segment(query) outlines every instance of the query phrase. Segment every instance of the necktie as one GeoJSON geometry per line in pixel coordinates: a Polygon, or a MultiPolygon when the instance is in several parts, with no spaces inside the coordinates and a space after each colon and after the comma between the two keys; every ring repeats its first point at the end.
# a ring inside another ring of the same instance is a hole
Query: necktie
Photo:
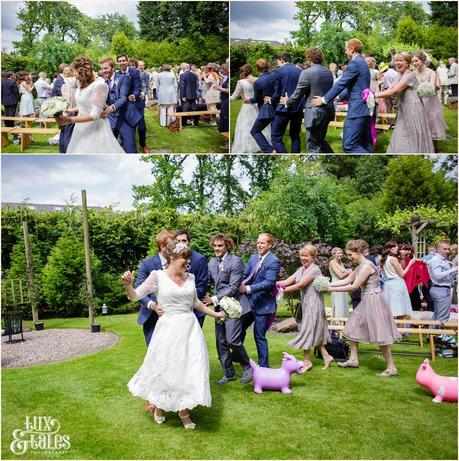
{"type": "Polygon", "coordinates": [[[261,261],[262,259],[260,255],[259,258],[256,265],[255,265],[250,273],[242,282],[243,285],[246,285],[254,276],[257,272],[261,264],[261,261]]]}
{"type": "Polygon", "coordinates": [[[217,265],[218,271],[218,275],[222,270],[223,266],[222,262],[223,264],[223,259],[221,258],[217,258],[218,262],[218,267],[217,265]]]}

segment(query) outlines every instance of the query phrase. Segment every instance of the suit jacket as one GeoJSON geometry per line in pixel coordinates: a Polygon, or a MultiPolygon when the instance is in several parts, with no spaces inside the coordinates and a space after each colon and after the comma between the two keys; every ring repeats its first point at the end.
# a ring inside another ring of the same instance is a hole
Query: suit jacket
{"type": "Polygon", "coordinates": [[[61,89],[63,84],[65,83],[62,75],[59,75],[55,80],[53,84],[53,88],[51,93],[51,97],[60,96],[62,96],[62,93],[61,89]]]}
{"type": "MultiPolygon", "coordinates": [[[[261,266],[255,275],[246,285],[250,286],[251,293],[243,297],[248,301],[251,309],[255,314],[262,315],[271,314],[275,312],[276,308],[276,300],[273,293],[281,266],[280,260],[275,255],[270,252],[265,258],[261,266]]],[[[243,281],[249,276],[259,259],[259,254],[251,256],[243,274],[243,281]]],[[[241,301],[244,308],[245,303],[241,301]]]]}
{"type": "Polygon", "coordinates": [[[280,97],[286,94],[293,95],[296,89],[300,75],[302,71],[294,65],[290,63],[287,63],[276,70],[274,75],[275,79],[274,84],[274,93],[271,99],[271,102],[276,112],[298,112],[303,110],[304,106],[304,98],[299,99],[293,104],[287,107],[285,105],[279,104],[280,97]]]}
{"type": "Polygon", "coordinates": [[[126,108],[130,89],[130,83],[125,75],[116,73],[114,78],[114,82],[111,89],[110,88],[107,97],[107,105],[113,105],[116,110],[109,115],[110,124],[113,130],[125,117],[126,108]]]}
{"type": "Polygon", "coordinates": [[[244,265],[240,257],[227,253],[223,261],[221,271],[218,267],[219,265],[218,258],[215,257],[210,260],[208,265],[209,275],[209,284],[215,286],[215,295],[219,301],[224,297],[227,296],[238,299],[240,298],[239,288],[243,279],[244,265]]]}
{"type": "MultiPolygon", "coordinates": [[[[195,282],[197,293],[198,298],[201,300],[206,295],[209,277],[208,270],[208,266],[206,258],[201,254],[193,250],[192,251],[190,261],[190,267],[188,272],[194,274],[195,278],[195,282]]],[[[195,314],[198,318],[206,316],[205,314],[197,310],[194,310],[195,314]]]]}
{"type": "Polygon", "coordinates": [[[361,55],[357,55],[352,59],[350,60],[344,73],[335,83],[331,89],[325,94],[324,98],[327,103],[332,101],[332,100],[347,87],[348,93],[348,119],[369,116],[369,110],[367,106],[363,101],[361,95],[364,90],[370,88],[370,71],[367,64],[361,55]]]}
{"type": "Polygon", "coordinates": [[[156,82],[156,90],[157,92],[158,104],[177,104],[177,81],[175,76],[172,72],[168,71],[163,71],[157,75],[156,82]]]}
{"type": "MultiPolygon", "coordinates": [[[[143,260],[142,259],[134,286],[136,288],[142,284],[150,274],[154,270],[161,270],[162,268],[161,260],[158,254],[154,256],[143,260]]],[[[151,300],[156,302],[156,297],[154,294],[150,294],[140,300],[141,307],[139,313],[137,321],[140,325],[144,324],[148,320],[152,314],[156,314],[153,311],[147,308],[148,302],[151,300]]]]}
{"type": "Polygon", "coordinates": [[[122,75],[126,78],[129,83],[129,91],[128,96],[133,95],[135,96],[135,101],[127,101],[126,107],[125,118],[128,123],[132,126],[136,126],[142,117],[145,104],[145,100],[140,98],[141,89],[140,72],[136,68],[128,66],[126,73],[119,71],[116,72],[117,75],[122,75]]]}
{"type": "Polygon", "coordinates": [[[326,106],[314,107],[309,106],[311,99],[315,96],[322,96],[333,87],[333,75],[331,71],[325,67],[319,64],[315,64],[301,72],[295,92],[288,98],[287,103],[288,106],[297,104],[301,99],[305,98],[305,125],[307,128],[323,124],[328,124],[330,120],[334,118],[334,108],[332,100],[326,106]]]}
{"type": "Polygon", "coordinates": [[[274,74],[266,71],[254,82],[254,97],[249,100],[253,104],[257,103],[260,110],[264,103],[263,97],[267,96],[271,97],[274,93],[274,74]]]}
{"type": "Polygon", "coordinates": [[[198,78],[195,74],[188,70],[180,75],[180,80],[179,78],[180,86],[180,98],[184,98],[193,100],[197,99],[198,78]]]}
{"type": "Polygon", "coordinates": [[[139,71],[140,79],[140,86],[141,91],[145,96],[148,92],[149,84],[149,80],[150,78],[148,73],[139,71]]]}
{"type": "Polygon", "coordinates": [[[1,90],[1,94],[2,104],[6,106],[12,106],[17,104],[20,100],[19,91],[16,81],[12,79],[2,79],[1,90]]]}

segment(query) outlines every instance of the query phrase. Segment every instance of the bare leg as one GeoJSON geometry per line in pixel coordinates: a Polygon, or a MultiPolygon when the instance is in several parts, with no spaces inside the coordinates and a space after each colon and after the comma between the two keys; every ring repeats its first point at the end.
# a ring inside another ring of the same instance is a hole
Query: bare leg
{"type": "Polygon", "coordinates": [[[302,373],[309,371],[312,367],[313,366],[312,363],[311,359],[310,350],[306,349],[304,351],[304,365],[302,369],[301,368],[302,373]]]}
{"type": "Polygon", "coordinates": [[[351,347],[351,351],[350,360],[358,362],[358,347],[359,343],[356,341],[352,341],[351,339],[350,343],[351,347]]]}
{"type": "Polygon", "coordinates": [[[385,346],[380,346],[380,349],[385,359],[387,368],[388,370],[392,371],[396,370],[393,358],[391,351],[390,345],[383,345],[385,346]]]}
{"type": "Polygon", "coordinates": [[[323,369],[327,369],[334,360],[334,359],[328,352],[325,347],[325,345],[320,345],[319,347],[321,352],[324,363],[324,365],[323,369]]]}

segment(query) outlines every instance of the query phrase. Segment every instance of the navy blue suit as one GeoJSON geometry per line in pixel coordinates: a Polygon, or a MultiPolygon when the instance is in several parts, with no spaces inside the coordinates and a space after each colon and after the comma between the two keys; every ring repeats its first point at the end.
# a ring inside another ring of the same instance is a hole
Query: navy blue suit
{"type": "Polygon", "coordinates": [[[343,150],[347,153],[372,153],[373,151],[371,134],[370,129],[370,118],[369,109],[362,99],[362,92],[366,89],[370,88],[370,72],[367,63],[361,55],[357,55],[350,60],[343,75],[337,80],[333,86],[324,96],[325,101],[329,103],[346,88],[348,92],[348,113],[344,124],[343,141],[343,150]]]}
{"type": "MultiPolygon", "coordinates": [[[[18,86],[15,80],[11,79],[2,79],[1,90],[1,97],[2,103],[4,107],[4,115],[7,116],[12,117],[16,116],[17,105],[20,99],[18,86]]],[[[14,121],[5,121],[5,126],[10,127],[14,127],[14,121]]]]}
{"type": "MultiPolygon", "coordinates": [[[[271,97],[274,93],[274,74],[267,71],[264,71],[258,79],[254,83],[254,97],[249,101],[253,104],[257,103],[260,110],[264,103],[263,101],[265,96],[271,97]]],[[[266,139],[262,132],[272,121],[268,119],[260,120],[257,118],[250,132],[250,133],[259,146],[263,153],[271,153],[273,149],[266,139]]]]}
{"type": "MultiPolygon", "coordinates": [[[[150,294],[140,300],[141,306],[137,320],[138,324],[143,326],[143,331],[147,347],[149,345],[158,317],[155,311],[148,309],[147,305],[150,300],[156,302],[156,297],[154,294],[150,294]]],[[[162,270],[162,264],[158,254],[155,256],[142,260],[139,269],[137,278],[134,287],[136,288],[143,283],[153,270],[162,270]]]]}
{"type": "MultiPolygon", "coordinates": [[[[246,285],[250,286],[250,293],[241,299],[241,303],[249,301],[251,312],[244,315],[241,319],[243,330],[241,340],[244,341],[247,327],[254,321],[254,337],[258,354],[258,362],[260,366],[269,367],[269,354],[268,343],[266,337],[267,328],[270,315],[275,313],[276,309],[276,300],[273,293],[281,266],[280,260],[273,254],[270,251],[266,256],[261,266],[251,280],[247,281],[246,285]]],[[[251,256],[244,272],[244,281],[249,276],[259,260],[259,254],[251,256]]]]}
{"type": "Polygon", "coordinates": [[[304,105],[304,99],[302,98],[287,107],[283,104],[279,104],[280,97],[287,95],[293,95],[297,86],[301,70],[291,63],[287,63],[277,69],[275,73],[274,93],[271,99],[272,104],[275,109],[276,114],[271,127],[271,136],[273,147],[277,153],[288,153],[282,139],[285,133],[287,126],[290,122],[289,134],[291,139],[291,153],[300,153],[301,149],[301,140],[300,136],[304,105]]]}
{"type": "MultiPolygon", "coordinates": [[[[201,254],[193,250],[192,251],[190,261],[190,267],[188,272],[192,273],[195,277],[195,283],[198,297],[201,301],[206,294],[209,280],[208,265],[206,258],[201,254]]],[[[205,314],[197,310],[193,310],[202,328],[205,318],[205,314]]]]}
{"type": "Polygon", "coordinates": [[[139,72],[140,80],[140,90],[143,95],[142,99],[136,99],[136,106],[140,113],[141,113],[142,117],[140,121],[137,126],[138,131],[139,135],[139,143],[141,147],[146,147],[146,135],[147,131],[146,126],[144,114],[145,108],[145,99],[148,91],[149,83],[149,75],[145,72],[139,72]]]}
{"type": "Polygon", "coordinates": [[[115,107],[115,111],[109,114],[109,119],[112,130],[116,138],[120,137],[124,151],[127,153],[137,153],[135,141],[135,131],[134,127],[130,125],[126,119],[126,114],[128,97],[130,93],[130,80],[124,75],[116,72],[114,79],[115,79],[111,89],[110,88],[107,97],[107,105],[112,105],[115,107]]]}
{"type": "MultiPolygon", "coordinates": [[[[193,111],[197,111],[197,99],[198,79],[196,75],[189,70],[180,75],[179,81],[180,97],[182,104],[182,109],[184,112],[193,111]],[[182,101],[184,97],[185,101],[182,101]]],[[[193,117],[195,126],[198,126],[199,116],[193,117]]],[[[183,117],[183,126],[186,126],[187,121],[189,117],[183,117]]]]}
{"type": "Polygon", "coordinates": [[[62,75],[58,75],[53,84],[53,88],[51,93],[51,97],[62,96],[62,92],[61,90],[64,83],[64,79],[62,75]]]}

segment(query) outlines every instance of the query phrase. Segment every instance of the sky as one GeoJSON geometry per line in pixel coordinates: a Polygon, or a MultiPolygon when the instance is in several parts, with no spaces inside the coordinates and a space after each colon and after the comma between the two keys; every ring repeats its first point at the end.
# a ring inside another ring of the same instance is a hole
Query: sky
{"type": "MultiPolygon", "coordinates": [[[[153,179],[149,164],[140,160],[140,155],[44,155],[40,156],[18,155],[2,155],[1,160],[1,166],[2,202],[21,202],[27,199],[29,203],[51,204],[64,205],[69,202],[73,194],[79,204],[81,201],[81,190],[86,189],[89,206],[106,206],[119,204],[113,208],[117,210],[132,210],[132,185],[151,184],[153,179]]],[[[190,172],[194,170],[195,159],[188,157],[185,162],[186,167],[184,177],[187,182],[190,178],[190,172]]]]}
{"type": "MultiPolygon", "coordinates": [[[[83,13],[91,17],[96,17],[103,14],[117,12],[126,15],[138,27],[137,18],[137,9],[136,7],[138,2],[134,1],[119,1],[113,0],[109,1],[87,0],[67,0],[72,4],[78,8],[83,13]]],[[[5,48],[9,51],[13,50],[12,41],[21,41],[21,34],[15,30],[18,23],[16,13],[24,2],[20,1],[1,1],[1,25],[2,29],[1,36],[1,47],[5,48]]]]}

